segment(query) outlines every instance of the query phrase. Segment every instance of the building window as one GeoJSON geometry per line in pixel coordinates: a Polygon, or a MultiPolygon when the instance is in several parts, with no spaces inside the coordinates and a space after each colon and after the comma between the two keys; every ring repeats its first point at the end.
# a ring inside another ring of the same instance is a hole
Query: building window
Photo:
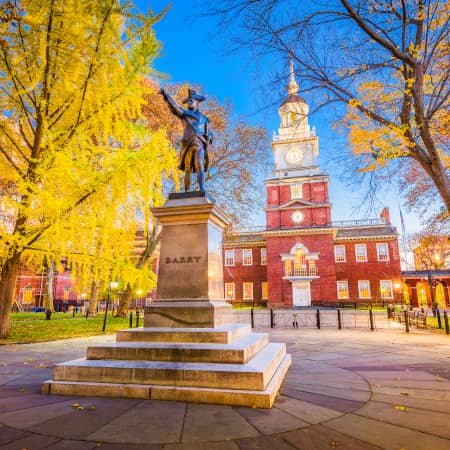
{"type": "Polygon", "coordinates": [[[337,295],[338,299],[349,299],[348,282],[349,281],[337,281],[337,295]]]}
{"type": "Polygon", "coordinates": [[[253,300],[253,282],[244,282],[243,285],[243,300],[253,300]]]}
{"type": "Polygon", "coordinates": [[[233,283],[225,283],[225,299],[231,301],[235,299],[235,284],[233,283]]]}
{"type": "Polygon", "coordinates": [[[252,259],[252,249],[244,249],[243,252],[243,265],[246,266],[250,266],[253,264],[252,259]]]}
{"type": "Polygon", "coordinates": [[[235,266],[235,257],[234,250],[225,250],[225,266],[235,266]]]}
{"type": "Polygon", "coordinates": [[[355,245],[355,249],[356,261],[359,262],[367,262],[367,251],[366,244],[357,244],[355,245]]]}
{"type": "Polygon", "coordinates": [[[389,255],[388,244],[386,243],[377,243],[376,245],[377,249],[377,253],[378,261],[389,261],[389,255]]]}
{"type": "Polygon", "coordinates": [[[380,280],[380,293],[382,298],[388,298],[392,299],[393,297],[392,281],[390,280],[380,280]]]}
{"type": "Polygon", "coordinates": [[[268,284],[267,282],[263,282],[261,283],[262,293],[262,300],[268,300],[268,284]]]}
{"type": "Polygon", "coordinates": [[[291,184],[291,199],[299,199],[303,198],[302,191],[302,184],[291,184]]]}
{"type": "Polygon", "coordinates": [[[265,248],[261,248],[261,265],[267,265],[267,249],[265,248]]]}
{"type": "Polygon", "coordinates": [[[364,299],[369,299],[371,298],[370,287],[370,282],[367,280],[358,280],[358,286],[359,294],[359,298],[364,299]]]}
{"type": "Polygon", "coordinates": [[[345,262],[346,260],[346,258],[345,245],[335,245],[334,248],[335,262],[345,262]]]}
{"type": "Polygon", "coordinates": [[[29,285],[28,285],[24,288],[23,292],[23,296],[22,303],[32,303],[33,301],[33,290],[31,286],[29,285]]]}

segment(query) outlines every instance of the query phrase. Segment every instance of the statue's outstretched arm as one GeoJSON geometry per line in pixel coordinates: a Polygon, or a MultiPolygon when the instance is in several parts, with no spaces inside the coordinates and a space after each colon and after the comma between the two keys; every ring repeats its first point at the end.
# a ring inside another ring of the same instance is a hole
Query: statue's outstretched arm
{"type": "Polygon", "coordinates": [[[159,91],[159,94],[163,96],[163,98],[169,107],[169,108],[173,114],[181,118],[184,114],[183,110],[174,100],[162,87],[159,91]]]}

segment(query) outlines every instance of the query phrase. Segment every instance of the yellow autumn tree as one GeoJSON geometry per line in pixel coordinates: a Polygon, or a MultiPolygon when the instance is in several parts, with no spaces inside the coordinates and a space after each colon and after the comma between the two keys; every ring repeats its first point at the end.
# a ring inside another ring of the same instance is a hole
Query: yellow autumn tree
{"type": "Polygon", "coordinates": [[[0,292],[0,338],[9,335],[9,317],[20,260],[27,259],[40,263],[45,255],[57,259],[63,255],[68,258],[81,283],[99,276],[108,279],[119,277],[125,282],[148,277],[133,266],[130,248],[139,224],[139,211],[161,202],[161,186],[163,178],[172,174],[176,166],[174,151],[169,147],[163,131],[150,134],[141,113],[146,86],[141,79],[152,74],[151,66],[161,47],[153,32],[153,25],[160,17],[136,11],[131,3],[114,0],[35,0],[31,2],[15,3],[18,14],[12,14],[0,47],[0,172],[3,218],[0,230],[1,265],[0,292]]]}

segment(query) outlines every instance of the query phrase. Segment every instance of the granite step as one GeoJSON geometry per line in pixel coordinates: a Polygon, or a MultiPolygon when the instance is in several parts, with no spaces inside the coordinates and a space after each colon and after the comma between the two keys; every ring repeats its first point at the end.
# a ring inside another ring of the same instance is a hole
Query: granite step
{"type": "Polygon", "coordinates": [[[267,333],[251,333],[244,336],[230,344],[200,343],[176,343],[154,342],[119,342],[94,346],[90,346],[87,350],[87,360],[137,360],[160,361],[193,362],[227,363],[243,364],[247,362],[257,353],[268,344],[269,338],[267,333]]]}
{"type": "Polygon", "coordinates": [[[191,387],[203,387],[223,389],[232,389],[238,386],[240,389],[259,390],[264,390],[269,382],[286,353],[286,345],[279,343],[269,343],[255,356],[245,364],[230,364],[183,362],[140,361],[114,360],[96,360],[80,359],[55,365],[53,369],[53,380],[58,381],[98,382],[107,383],[134,384],[149,384],[191,387]]]}
{"type": "Polygon", "coordinates": [[[264,390],[238,389],[168,386],[150,384],[126,384],[109,382],[105,383],[80,381],[62,381],[50,380],[43,383],[41,390],[43,394],[79,396],[85,396],[144,399],[221,404],[236,406],[250,406],[260,408],[271,408],[275,400],[286,373],[291,364],[291,355],[285,354],[269,382],[264,390]]]}
{"type": "Polygon", "coordinates": [[[161,327],[133,328],[117,331],[116,338],[117,342],[167,342],[190,343],[212,343],[229,344],[242,337],[251,333],[251,326],[246,324],[229,324],[215,328],[181,328],[161,327]]]}

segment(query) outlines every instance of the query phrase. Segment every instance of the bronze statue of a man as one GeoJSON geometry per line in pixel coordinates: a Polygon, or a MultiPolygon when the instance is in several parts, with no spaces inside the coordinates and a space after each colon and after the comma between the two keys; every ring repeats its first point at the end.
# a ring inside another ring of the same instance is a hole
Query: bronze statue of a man
{"type": "Polygon", "coordinates": [[[182,120],[184,129],[181,145],[179,169],[184,171],[184,177],[185,191],[189,192],[191,184],[191,173],[195,172],[197,175],[198,186],[200,191],[205,191],[205,174],[208,169],[208,145],[212,143],[213,134],[209,129],[209,119],[199,111],[199,103],[205,100],[205,97],[198,94],[193,90],[189,89],[188,96],[182,103],[187,105],[188,109],[185,109],[178,105],[174,100],[164,89],[160,89],[159,93],[161,94],[168,105],[171,112],[182,120]]]}

